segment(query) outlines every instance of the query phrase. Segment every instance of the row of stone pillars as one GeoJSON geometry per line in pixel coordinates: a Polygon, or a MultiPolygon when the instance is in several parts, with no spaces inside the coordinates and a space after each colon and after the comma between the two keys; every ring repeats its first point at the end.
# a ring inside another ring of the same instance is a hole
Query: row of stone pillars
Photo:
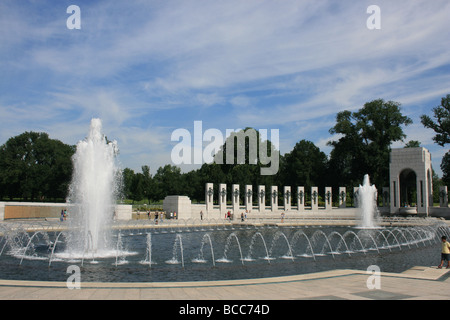
{"type": "MultiPolygon", "coordinates": [[[[266,189],[264,185],[259,185],[256,194],[258,198],[258,210],[262,212],[266,211],[266,197],[270,197],[270,211],[275,212],[279,210],[283,210],[287,211],[293,209],[299,211],[305,210],[305,202],[306,196],[305,191],[305,187],[301,186],[297,187],[296,194],[292,194],[291,186],[284,186],[282,197],[283,199],[283,205],[279,209],[279,203],[278,186],[271,186],[270,191],[266,189]],[[296,196],[298,205],[294,207],[291,206],[292,196],[296,196]]],[[[206,210],[210,211],[214,209],[214,196],[218,195],[218,203],[220,212],[227,211],[227,184],[219,184],[219,190],[215,192],[213,183],[206,183],[205,196],[206,210]]],[[[233,184],[231,189],[232,199],[232,204],[231,209],[235,212],[240,210],[240,184],[233,184]]],[[[245,185],[245,195],[244,204],[245,210],[251,211],[253,208],[253,200],[254,194],[252,185],[245,185]]],[[[319,210],[319,192],[318,187],[311,187],[311,210],[319,210]]],[[[332,187],[325,187],[324,199],[325,205],[325,210],[332,210],[332,187]]],[[[339,187],[339,208],[346,207],[347,196],[345,187],[339,187]]],[[[355,192],[359,188],[355,188],[355,192]]]]}

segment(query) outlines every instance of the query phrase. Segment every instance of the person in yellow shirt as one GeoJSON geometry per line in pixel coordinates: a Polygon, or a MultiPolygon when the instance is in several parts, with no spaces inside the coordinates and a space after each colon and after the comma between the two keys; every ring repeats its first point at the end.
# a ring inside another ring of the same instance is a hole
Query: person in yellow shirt
{"type": "Polygon", "coordinates": [[[442,236],[442,245],[441,258],[441,262],[438,268],[441,269],[443,265],[445,260],[447,261],[447,269],[449,269],[450,267],[450,243],[446,241],[446,236],[442,236]]]}

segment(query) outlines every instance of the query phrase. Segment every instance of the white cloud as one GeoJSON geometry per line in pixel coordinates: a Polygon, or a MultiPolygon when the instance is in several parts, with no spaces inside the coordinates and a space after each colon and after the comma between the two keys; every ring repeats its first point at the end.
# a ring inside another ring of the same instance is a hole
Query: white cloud
{"type": "MultiPolygon", "coordinates": [[[[436,100],[436,106],[449,89],[450,42],[446,41],[449,28],[450,4],[447,0],[388,1],[378,0],[382,16],[382,30],[370,31],[366,27],[368,1],[285,1],[263,0],[235,1],[169,1],[159,2],[137,1],[115,2],[103,1],[81,4],[82,30],[70,31],[65,28],[65,4],[56,6],[51,2],[19,4],[13,0],[0,3],[0,36],[2,40],[0,71],[8,75],[8,80],[0,80],[0,139],[5,139],[23,129],[47,130],[67,142],[82,139],[91,117],[102,117],[106,130],[122,141],[120,148],[130,162],[154,159],[167,160],[167,132],[175,127],[188,127],[200,117],[209,124],[221,124],[225,127],[279,128],[282,148],[287,150],[303,137],[322,145],[329,139],[328,129],[333,126],[334,114],[343,109],[357,110],[366,102],[376,98],[399,101],[403,104],[405,113],[417,118],[416,104],[436,100]]],[[[429,135],[421,132],[418,123],[415,131],[409,128],[408,136],[429,139],[429,135]]]]}
{"type": "Polygon", "coordinates": [[[215,105],[219,104],[223,104],[225,101],[225,99],[217,94],[215,93],[211,93],[213,94],[198,94],[196,95],[196,99],[201,106],[209,107],[215,105]]]}

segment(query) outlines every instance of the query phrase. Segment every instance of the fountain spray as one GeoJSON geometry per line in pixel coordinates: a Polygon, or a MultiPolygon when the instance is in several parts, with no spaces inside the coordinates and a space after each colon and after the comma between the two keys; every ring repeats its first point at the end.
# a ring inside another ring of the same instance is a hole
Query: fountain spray
{"type": "Polygon", "coordinates": [[[116,197],[118,193],[119,179],[119,170],[116,164],[116,157],[118,150],[116,141],[108,142],[102,131],[102,120],[95,118],[91,120],[89,133],[88,137],[77,144],[77,150],[72,159],[74,168],[72,180],[69,191],[69,202],[73,204],[70,215],[71,230],[75,230],[68,249],[75,252],[88,252],[93,255],[102,255],[101,251],[112,249],[110,225],[113,219],[116,197]]]}

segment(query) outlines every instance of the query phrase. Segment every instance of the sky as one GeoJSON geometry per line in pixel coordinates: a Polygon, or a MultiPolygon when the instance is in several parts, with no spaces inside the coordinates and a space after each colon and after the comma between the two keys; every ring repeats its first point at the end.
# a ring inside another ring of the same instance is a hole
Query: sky
{"type": "MultiPolygon", "coordinates": [[[[340,0],[156,0],[100,1],[0,0],[0,144],[25,131],[48,132],[51,138],[73,145],[87,136],[91,118],[102,118],[104,135],[118,142],[121,165],[139,172],[142,165],[149,165],[153,175],[160,166],[172,164],[171,151],[178,142],[170,140],[172,133],[181,127],[194,134],[194,121],[202,121],[202,130],[217,129],[225,134],[226,130],[250,127],[257,129],[279,129],[280,154],[291,151],[295,144],[302,139],[310,140],[328,155],[331,150],[327,142],[335,138],[329,132],[339,111],[360,109],[367,102],[380,98],[401,103],[402,112],[413,120],[413,124],[403,129],[407,135],[406,141],[417,140],[432,153],[434,170],[441,176],[440,164],[442,156],[449,150],[432,143],[433,131],[422,126],[419,119],[422,114],[432,115],[432,108],[440,105],[441,98],[450,93],[450,0],[372,0],[368,1],[340,0]],[[379,7],[379,29],[367,28],[373,12],[366,12],[371,4],[379,7]],[[71,5],[79,6],[79,16],[67,8],[71,5]],[[80,29],[67,27],[74,22],[79,22],[80,29]]],[[[183,172],[195,169],[200,165],[182,165],[183,172]]],[[[397,142],[392,147],[403,147],[405,143],[397,142]]]]}

